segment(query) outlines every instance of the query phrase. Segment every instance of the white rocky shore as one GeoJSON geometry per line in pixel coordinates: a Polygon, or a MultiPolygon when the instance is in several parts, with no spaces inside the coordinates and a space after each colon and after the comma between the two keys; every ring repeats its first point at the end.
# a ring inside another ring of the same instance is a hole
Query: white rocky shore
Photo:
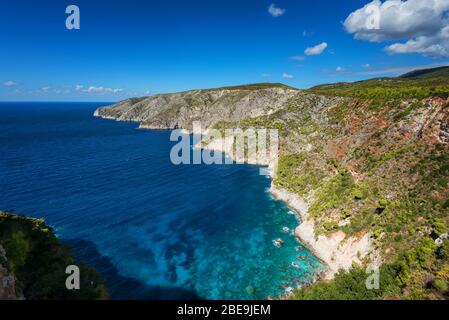
{"type": "Polygon", "coordinates": [[[284,202],[293,210],[297,213],[300,219],[300,225],[295,229],[295,234],[308,249],[328,267],[323,274],[323,278],[328,280],[333,278],[340,269],[349,270],[354,263],[360,264],[364,258],[373,252],[372,245],[369,234],[367,233],[356,236],[348,237],[344,232],[340,231],[334,233],[328,236],[322,235],[317,236],[315,232],[315,222],[309,213],[309,207],[307,203],[298,196],[288,191],[276,188],[273,183],[270,189],[271,195],[275,198],[284,202]]]}
{"type": "MultiPolygon", "coordinates": [[[[309,215],[309,203],[297,195],[286,190],[278,189],[272,181],[271,187],[269,191],[273,198],[284,202],[297,214],[301,224],[295,229],[295,234],[303,245],[304,245],[319,259],[327,266],[326,270],[321,274],[321,278],[328,280],[333,279],[335,275],[340,269],[349,270],[354,263],[361,264],[363,259],[370,256],[370,260],[376,265],[381,265],[375,257],[375,252],[371,241],[371,237],[369,233],[364,233],[349,237],[342,230],[328,235],[317,235],[315,232],[315,220],[309,215]]],[[[202,146],[203,149],[225,152],[232,157],[233,144],[233,140],[225,139],[217,139],[206,146],[202,146]]],[[[262,159],[249,164],[269,166],[269,173],[273,181],[276,176],[276,163],[267,159],[262,159]]]]}
{"type": "MultiPolygon", "coordinates": [[[[273,182],[269,192],[274,198],[285,202],[292,210],[296,212],[301,223],[295,230],[295,234],[301,242],[304,245],[319,259],[327,266],[326,270],[319,276],[324,279],[332,279],[340,269],[349,270],[354,263],[360,264],[364,258],[369,257],[369,260],[376,266],[380,265],[380,259],[376,257],[375,251],[371,242],[371,238],[369,233],[360,234],[349,237],[342,230],[329,235],[317,235],[315,232],[315,219],[309,215],[309,206],[308,202],[297,195],[287,191],[278,189],[273,182]]],[[[205,145],[197,144],[194,148],[199,148],[223,152],[230,156],[235,161],[242,163],[249,159],[236,159],[232,157],[234,140],[231,138],[216,139],[205,145]]],[[[269,158],[245,162],[256,165],[269,166],[269,172],[272,179],[275,178],[276,170],[276,166],[269,158]]],[[[120,121],[131,120],[129,119],[123,119],[112,116],[101,114],[97,110],[94,115],[98,117],[120,121]]],[[[162,129],[157,125],[140,123],[140,129],[162,129]]],[[[207,136],[208,130],[194,133],[207,136]]],[[[192,130],[182,130],[186,134],[192,134],[192,130]]],[[[139,123],[139,119],[130,119],[139,123]]]]}

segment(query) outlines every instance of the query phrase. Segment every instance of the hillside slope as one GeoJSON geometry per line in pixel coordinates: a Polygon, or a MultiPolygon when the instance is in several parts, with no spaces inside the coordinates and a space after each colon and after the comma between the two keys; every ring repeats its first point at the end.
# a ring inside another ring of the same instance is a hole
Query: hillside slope
{"type": "Polygon", "coordinates": [[[197,90],[171,94],[163,94],[142,98],[125,100],[115,105],[98,109],[95,113],[96,116],[124,121],[135,121],[140,122],[140,128],[159,129],[167,129],[180,128],[191,130],[193,121],[200,121],[204,128],[208,128],[222,119],[238,120],[248,117],[255,117],[272,113],[282,107],[289,98],[296,94],[297,90],[275,84],[270,88],[266,85],[242,86],[215,89],[197,90]]]}
{"type": "Polygon", "coordinates": [[[399,78],[414,79],[419,79],[442,78],[449,79],[449,66],[444,66],[446,67],[440,67],[428,69],[415,70],[400,76],[399,78]]]}
{"type": "Polygon", "coordinates": [[[390,99],[401,99],[435,97],[449,97],[449,67],[442,67],[430,69],[416,70],[395,78],[378,78],[350,83],[340,83],[319,85],[308,90],[311,92],[323,95],[357,97],[362,98],[387,100],[390,99]]]}
{"type": "Polygon", "coordinates": [[[28,218],[0,211],[0,285],[0,300],[6,299],[11,300],[19,299],[36,300],[108,299],[109,295],[102,280],[96,271],[85,266],[75,259],[67,248],[61,244],[54,234],[53,230],[40,219],[28,218]],[[80,269],[80,290],[67,290],[65,286],[66,279],[68,276],[65,272],[68,265],[77,265],[80,269]]]}
{"type": "Polygon", "coordinates": [[[99,109],[96,115],[121,120],[142,121],[142,127],[159,128],[189,127],[193,119],[201,120],[204,128],[276,128],[280,134],[280,156],[272,187],[287,200],[296,197],[304,203],[299,210],[304,221],[295,233],[330,266],[334,280],[320,283],[295,293],[297,298],[362,299],[385,298],[437,299],[449,297],[449,243],[445,238],[449,229],[449,104],[445,79],[428,77],[424,80],[376,79],[365,82],[362,89],[360,83],[328,85],[305,91],[286,90],[277,88],[240,91],[215,90],[210,93],[199,91],[169,95],[161,95],[136,101],[125,101],[111,107],[99,109]],[[365,286],[365,267],[381,265],[382,286],[380,290],[368,290],[365,286]],[[351,267],[355,261],[360,267],[351,267]],[[360,94],[359,90],[366,90],[366,94],[360,94]],[[339,267],[345,270],[337,274],[339,267]]]}

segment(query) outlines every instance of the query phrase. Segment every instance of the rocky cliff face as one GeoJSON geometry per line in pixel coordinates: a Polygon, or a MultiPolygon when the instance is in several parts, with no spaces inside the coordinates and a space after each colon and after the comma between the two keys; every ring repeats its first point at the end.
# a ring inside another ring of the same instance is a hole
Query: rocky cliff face
{"type": "Polygon", "coordinates": [[[3,247],[0,244],[0,300],[15,300],[22,299],[22,296],[16,292],[16,281],[15,277],[2,263],[6,263],[7,261],[6,253],[3,247]]]}
{"type": "Polygon", "coordinates": [[[296,94],[297,90],[274,87],[256,90],[215,89],[209,90],[196,90],[171,94],[163,94],[142,98],[127,99],[114,105],[96,110],[95,115],[100,117],[122,121],[140,121],[140,128],[157,129],[169,129],[180,128],[191,130],[193,121],[200,121],[205,130],[221,120],[237,120],[256,117],[273,113],[283,106],[287,100],[296,94]]]}
{"type": "MultiPolygon", "coordinates": [[[[301,199],[297,209],[304,221],[295,233],[330,266],[329,279],[341,268],[349,270],[354,262],[364,265],[399,262],[402,271],[397,277],[404,295],[411,296],[429,286],[428,279],[448,276],[449,265],[433,247],[434,240],[449,231],[449,98],[436,96],[420,98],[391,96],[385,97],[378,91],[397,92],[389,88],[380,88],[373,97],[343,97],[279,88],[266,88],[258,90],[206,90],[126,100],[113,106],[98,109],[95,115],[111,119],[139,121],[142,128],[181,128],[190,130],[193,121],[199,120],[204,128],[253,128],[278,129],[280,137],[279,163],[273,174],[273,193],[291,204],[295,202],[288,199],[301,199]],[[414,263],[415,256],[403,258],[406,254],[419,256],[424,249],[431,252],[424,262],[414,263]]],[[[229,141],[215,141],[210,144],[213,149],[230,150],[229,141]]]]}

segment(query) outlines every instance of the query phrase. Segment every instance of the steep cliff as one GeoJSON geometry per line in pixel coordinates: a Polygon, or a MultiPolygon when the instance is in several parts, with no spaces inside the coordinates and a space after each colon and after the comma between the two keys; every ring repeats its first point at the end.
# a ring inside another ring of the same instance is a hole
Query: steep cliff
{"type": "Polygon", "coordinates": [[[87,267],[75,259],[68,249],[56,237],[51,227],[47,226],[44,221],[40,219],[28,218],[0,211],[0,300],[15,300],[19,299],[36,300],[45,300],[106,299],[110,297],[103,281],[95,270],[87,267]],[[66,268],[71,265],[78,265],[80,272],[80,290],[68,290],[65,285],[67,277],[66,268]]]}
{"type": "Polygon", "coordinates": [[[236,120],[270,114],[280,109],[289,98],[296,94],[297,90],[281,85],[273,85],[272,87],[266,86],[248,86],[203,90],[196,90],[171,94],[161,94],[143,98],[128,99],[108,107],[100,108],[95,112],[95,116],[122,121],[140,121],[140,128],[157,129],[169,129],[180,128],[191,130],[193,121],[200,121],[203,127],[207,128],[224,119],[236,120]]]}
{"type": "MultiPolygon", "coordinates": [[[[299,212],[303,222],[295,233],[330,266],[327,278],[337,277],[330,285],[345,275],[366,277],[364,268],[381,266],[383,278],[390,281],[382,290],[362,291],[360,296],[344,296],[350,298],[376,298],[380,297],[439,298],[448,294],[449,274],[449,263],[446,259],[447,241],[437,244],[434,240],[448,231],[449,219],[449,82],[444,69],[430,72],[421,71],[401,78],[377,79],[351,84],[326,85],[303,91],[280,88],[226,89],[203,90],[124,101],[112,106],[97,110],[96,115],[112,119],[140,121],[143,128],[184,128],[190,131],[192,121],[199,120],[204,128],[272,128],[280,130],[280,160],[273,174],[273,194],[286,201],[299,212]],[[349,273],[338,273],[340,268],[349,273]],[[353,261],[362,267],[353,267],[353,261]]],[[[213,143],[214,149],[225,149],[219,142],[213,143]]],[[[306,293],[300,292],[297,297],[307,298],[306,293]]]]}
{"type": "Polygon", "coordinates": [[[16,280],[14,275],[6,268],[7,260],[6,253],[3,247],[0,244],[0,300],[18,300],[23,298],[19,291],[16,287],[16,280]]]}

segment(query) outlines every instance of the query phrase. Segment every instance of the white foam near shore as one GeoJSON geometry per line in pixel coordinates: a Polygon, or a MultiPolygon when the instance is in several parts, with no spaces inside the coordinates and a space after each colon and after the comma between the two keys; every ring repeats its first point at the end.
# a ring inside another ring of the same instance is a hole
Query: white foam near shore
{"type": "MultiPolygon", "coordinates": [[[[342,231],[338,231],[329,235],[321,235],[317,236],[315,232],[315,220],[309,214],[309,206],[307,202],[296,194],[275,187],[274,183],[272,182],[269,192],[273,198],[280,200],[286,203],[291,210],[288,214],[297,214],[301,222],[294,232],[304,246],[305,246],[319,259],[328,267],[322,276],[326,279],[332,279],[340,269],[349,270],[354,263],[361,264],[363,259],[373,252],[373,247],[371,241],[370,233],[363,233],[353,236],[348,236],[342,231]]],[[[232,141],[216,141],[205,148],[227,152],[232,149],[232,141]]],[[[276,175],[276,164],[270,163],[268,168],[270,177],[274,179],[276,175]]],[[[265,163],[260,165],[267,165],[265,163]]]]}
{"type": "MultiPolygon", "coordinates": [[[[319,259],[327,266],[326,271],[321,275],[325,279],[332,279],[340,269],[349,270],[354,263],[361,264],[363,259],[373,252],[370,233],[363,233],[349,237],[342,231],[338,231],[329,235],[321,235],[317,236],[315,232],[315,221],[309,214],[309,206],[307,202],[296,194],[275,187],[274,183],[272,182],[269,192],[273,198],[284,201],[291,210],[288,214],[297,214],[301,222],[294,232],[304,246],[305,246],[319,259]]],[[[233,141],[224,141],[219,139],[204,148],[228,153],[232,148],[233,141]]],[[[276,164],[270,162],[268,167],[270,178],[274,179],[276,175],[276,164]]],[[[267,165],[267,163],[259,163],[259,165],[267,165]]]]}
{"type": "Polygon", "coordinates": [[[295,229],[295,234],[307,248],[313,252],[315,256],[327,265],[327,269],[323,276],[326,279],[332,279],[340,269],[349,270],[354,262],[360,264],[365,257],[372,253],[372,245],[369,233],[361,234],[349,237],[344,232],[339,231],[329,235],[321,235],[317,236],[315,232],[315,221],[309,214],[309,208],[307,203],[298,196],[285,190],[277,189],[273,183],[269,191],[273,197],[286,203],[289,207],[297,212],[301,221],[300,225],[295,229]]]}
{"type": "MultiPolygon", "coordinates": [[[[273,182],[269,192],[273,198],[283,201],[294,211],[290,211],[289,214],[297,214],[301,221],[294,233],[299,239],[303,245],[307,247],[311,252],[327,266],[326,271],[322,275],[324,279],[332,279],[340,269],[349,270],[354,262],[360,264],[364,258],[370,255],[374,255],[370,235],[369,233],[363,233],[353,236],[347,236],[344,232],[340,231],[327,235],[321,235],[317,236],[315,232],[315,220],[309,214],[309,206],[307,202],[296,194],[275,187],[273,182]]],[[[205,146],[197,145],[193,147],[225,152],[224,153],[232,156],[233,143],[233,139],[218,139],[205,146]]],[[[268,165],[269,174],[272,179],[275,179],[276,167],[276,163],[268,161],[264,163],[252,163],[250,164],[268,165]]],[[[373,264],[380,265],[379,259],[370,259],[378,261],[373,264]]],[[[236,161],[244,159],[232,159],[236,161]]],[[[186,135],[191,132],[185,131],[186,135]]],[[[99,116],[96,111],[96,116],[99,116]]]]}

